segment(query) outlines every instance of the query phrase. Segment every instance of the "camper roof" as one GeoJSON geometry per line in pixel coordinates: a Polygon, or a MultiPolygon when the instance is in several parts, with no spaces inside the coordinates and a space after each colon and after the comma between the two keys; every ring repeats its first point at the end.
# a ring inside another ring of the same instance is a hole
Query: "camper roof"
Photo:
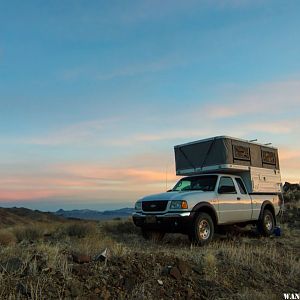
{"type": "Polygon", "coordinates": [[[202,142],[219,139],[231,139],[233,140],[240,141],[244,142],[261,146],[268,148],[269,148],[273,149],[278,150],[278,148],[271,146],[267,144],[263,144],[259,143],[253,141],[253,142],[246,140],[229,136],[223,135],[224,136],[219,136],[203,139],[190,142],[181,144],[179,145],[175,145],[174,148],[182,147],[183,146],[195,144],[201,142],[202,142]]]}

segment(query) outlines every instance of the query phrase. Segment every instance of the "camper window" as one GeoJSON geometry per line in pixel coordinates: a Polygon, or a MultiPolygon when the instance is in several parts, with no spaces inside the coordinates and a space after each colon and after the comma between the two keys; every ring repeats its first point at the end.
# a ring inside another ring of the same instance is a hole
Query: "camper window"
{"type": "Polygon", "coordinates": [[[263,163],[275,165],[276,164],[276,160],[274,152],[262,150],[262,159],[263,163]]]}
{"type": "Polygon", "coordinates": [[[233,145],[233,154],[235,159],[241,160],[245,160],[250,161],[250,148],[245,146],[235,145],[233,145]]]}

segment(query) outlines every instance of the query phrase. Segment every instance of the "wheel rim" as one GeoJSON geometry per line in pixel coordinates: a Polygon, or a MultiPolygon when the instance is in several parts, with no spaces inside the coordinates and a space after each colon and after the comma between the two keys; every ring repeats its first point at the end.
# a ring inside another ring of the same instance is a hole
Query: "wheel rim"
{"type": "Polygon", "coordinates": [[[269,231],[271,231],[273,227],[273,221],[271,216],[270,215],[266,215],[264,220],[265,222],[264,221],[265,225],[265,228],[269,231]]]}
{"type": "Polygon", "coordinates": [[[209,238],[211,230],[210,226],[207,220],[201,220],[201,222],[199,224],[199,236],[201,240],[207,240],[209,238]]]}

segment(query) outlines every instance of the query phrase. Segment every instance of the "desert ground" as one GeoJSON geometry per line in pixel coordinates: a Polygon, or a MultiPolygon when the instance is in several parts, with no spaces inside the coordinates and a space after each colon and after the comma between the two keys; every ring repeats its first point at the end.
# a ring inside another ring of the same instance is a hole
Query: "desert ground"
{"type": "Polygon", "coordinates": [[[283,293],[299,293],[300,281],[300,218],[299,191],[297,195],[288,194],[285,215],[278,220],[282,230],[282,236],[266,238],[257,235],[255,228],[231,228],[226,234],[216,235],[212,243],[204,247],[193,246],[184,235],[174,234],[167,235],[162,242],[145,241],[130,219],[105,221],[98,222],[92,221],[68,220],[40,212],[21,209],[0,209],[0,299],[283,299],[283,293]]]}

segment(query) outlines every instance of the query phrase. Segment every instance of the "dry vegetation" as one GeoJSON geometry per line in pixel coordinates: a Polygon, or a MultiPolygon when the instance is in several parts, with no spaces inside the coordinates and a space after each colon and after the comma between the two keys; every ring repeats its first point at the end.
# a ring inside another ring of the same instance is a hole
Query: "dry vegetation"
{"type": "Polygon", "coordinates": [[[181,235],[169,235],[159,244],[143,240],[137,228],[128,220],[118,220],[103,222],[74,221],[30,224],[26,226],[12,226],[0,230],[0,299],[283,299],[283,293],[299,292],[300,280],[300,240],[299,205],[294,201],[286,212],[282,237],[261,238],[252,230],[235,231],[228,236],[217,236],[211,244],[202,248],[190,245],[187,238],[181,235]],[[99,254],[106,248],[110,249],[107,259],[100,259],[99,254]]]}

